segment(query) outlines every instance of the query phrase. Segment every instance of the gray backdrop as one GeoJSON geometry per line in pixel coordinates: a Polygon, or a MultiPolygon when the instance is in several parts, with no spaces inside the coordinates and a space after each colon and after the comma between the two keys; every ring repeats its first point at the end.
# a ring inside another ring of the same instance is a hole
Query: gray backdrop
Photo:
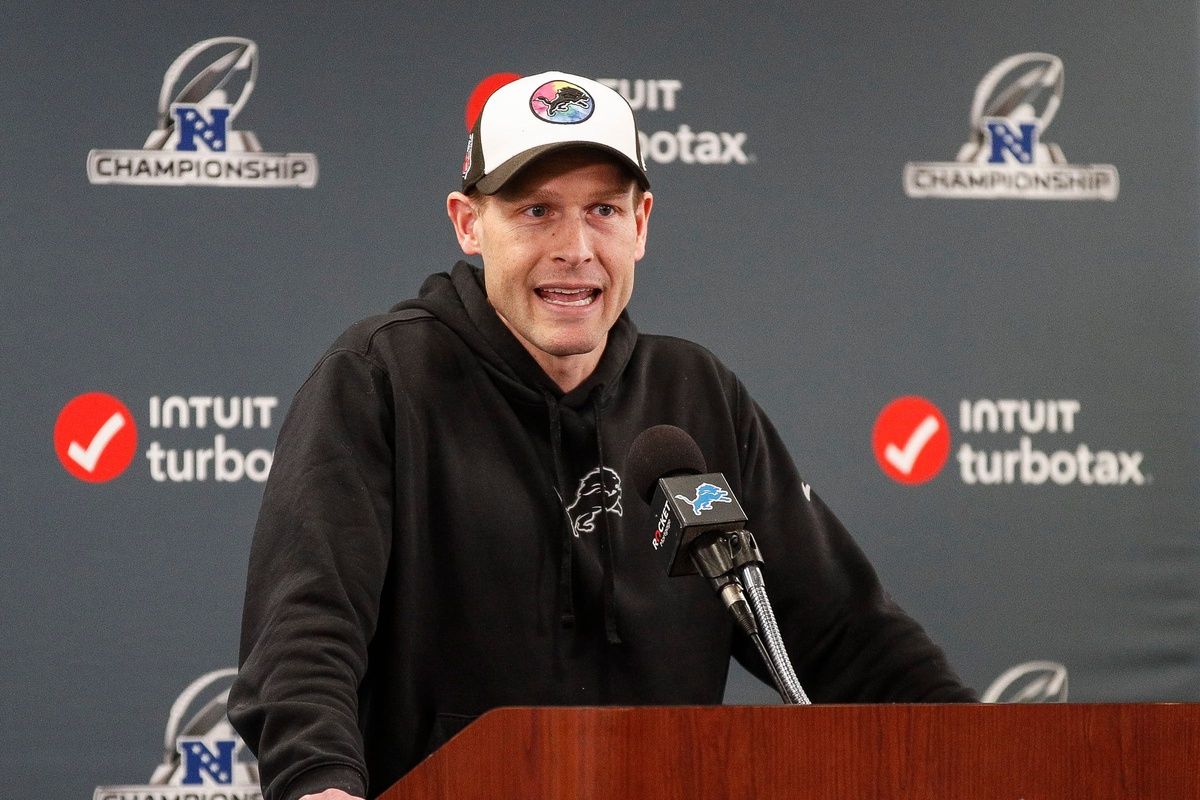
{"type": "MultiPolygon", "coordinates": [[[[270,450],[289,399],[323,349],[347,324],[413,294],[428,273],[447,269],[458,254],[442,201],[459,177],[466,96],[485,75],[559,68],[602,79],[677,81],[674,108],[640,111],[642,130],[742,133],[747,164],[649,163],[656,201],[632,312],[641,329],[700,340],[734,368],[774,419],[806,477],[856,534],[893,594],[928,628],[969,682],[982,690],[1012,665],[1049,660],[1069,671],[1071,701],[1198,700],[1200,693],[1197,389],[1197,4],[878,2],[820,4],[619,6],[599,18],[593,5],[190,3],[4,4],[0,40],[0,256],[3,260],[3,502],[7,524],[0,546],[4,718],[0,750],[10,785],[26,796],[85,797],[98,785],[144,783],[161,759],[161,732],[173,700],[200,673],[234,664],[246,557],[262,485],[254,480],[155,481],[147,452],[152,443],[179,452],[225,446],[270,450]],[[315,189],[90,185],[84,166],[90,149],[139,149],[152,129],[164,71],[191,44],[220,35],[251,38],[259,48],[259,82],[233,129],[254,131],[267,153],[314,153],[321,171],[315,189]],[[1071,164],[1113,164],[1121,177],[1116,201],[913,199],[904,194],[905,163],[952,160],[970,134],[974,88],[1001,59],[1028,51],[1055,54],[1066,68],[1061,109],[1041,138],[1059,145],[1071,164]],[[1140,452],[1141,485],[967,484],[959,473],[958,449],[1017,450],[1022,433],[961,431],[961,400],[1075,399],[1074,431],[1028,434],[1034,449],[1140,452]],[[68,402],[91,391],[119,397],[137,425],[137,449],[129,468],[103,484],[78,481],[55,456],[54,428],[68,402]],[[950,424],[950,458],[929,482],[907,486],[888,477],[872,451],[872,429],[883,407],[907,394],[928,398],[950,424]],[[151,427],[151,397],[278,397],[268,425],[151,427]]],[[[735,670],[729,701],[772,702],[772,692],[735,670]]],[[[1057,684],[1028,691],[1061,699],[1057,684]]]]}

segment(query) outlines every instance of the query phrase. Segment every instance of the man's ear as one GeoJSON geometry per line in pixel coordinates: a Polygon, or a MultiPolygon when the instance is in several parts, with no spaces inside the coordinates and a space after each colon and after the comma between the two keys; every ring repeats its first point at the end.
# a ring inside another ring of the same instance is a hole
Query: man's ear
{"type": "Polygon", "coordinates": [[[448,195],[446,203],[447,213],[453,225],[458,242],[462,251],[466,255],[477,255],[481,253],[481,245],[477,232],[477,224],[479,220],[479,209],[471,199],[461,192],[455,191],[448,195]]]}

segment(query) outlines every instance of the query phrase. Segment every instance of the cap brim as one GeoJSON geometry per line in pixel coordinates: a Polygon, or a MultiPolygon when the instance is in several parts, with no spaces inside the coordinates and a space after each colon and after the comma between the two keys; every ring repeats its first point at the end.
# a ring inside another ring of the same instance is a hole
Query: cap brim
{"type": "Polygon", "coordinates": [[[474,187],[484,194],[488,195],[495,194],[511,179],[532,162],[548,153],[570,149],[589,149],[601,151],[611,156],[629,170],[632,176],[643,190],[651,188],[644,170],[624,153],[609,146],[587,141],[568,141],[540,145],[524,151],[506,161],[476,181],[474,187]]]}

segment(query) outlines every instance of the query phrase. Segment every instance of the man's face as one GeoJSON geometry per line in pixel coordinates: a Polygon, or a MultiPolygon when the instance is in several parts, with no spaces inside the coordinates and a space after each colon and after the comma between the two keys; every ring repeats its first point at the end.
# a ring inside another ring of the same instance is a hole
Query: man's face
{"type": "Polygon", "coordinates": [[[635,182],[616,162],[593,150],[574,150],[547,155],[527,167],[497,194],[474,202],[457,193],[450,196],[450,210],[464,253],[482,255],[486,292],[499,316],[554,379],[565,369],[589,375],[601,356],[609,330],[630,300],[636,262],[643,256],[652,196],[635,191],[635,182]]]}

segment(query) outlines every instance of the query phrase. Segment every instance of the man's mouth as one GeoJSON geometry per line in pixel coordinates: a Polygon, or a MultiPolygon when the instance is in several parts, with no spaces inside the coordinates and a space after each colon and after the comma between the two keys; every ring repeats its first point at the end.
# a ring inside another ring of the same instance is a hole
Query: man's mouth
{"type": "Polygon", "coordinates": [[[536,294],[542,299],[553,305],[580,307],[590,305],[599,297],[601,290],[596,288],[545,287],[535,289],[536,294]]]}

